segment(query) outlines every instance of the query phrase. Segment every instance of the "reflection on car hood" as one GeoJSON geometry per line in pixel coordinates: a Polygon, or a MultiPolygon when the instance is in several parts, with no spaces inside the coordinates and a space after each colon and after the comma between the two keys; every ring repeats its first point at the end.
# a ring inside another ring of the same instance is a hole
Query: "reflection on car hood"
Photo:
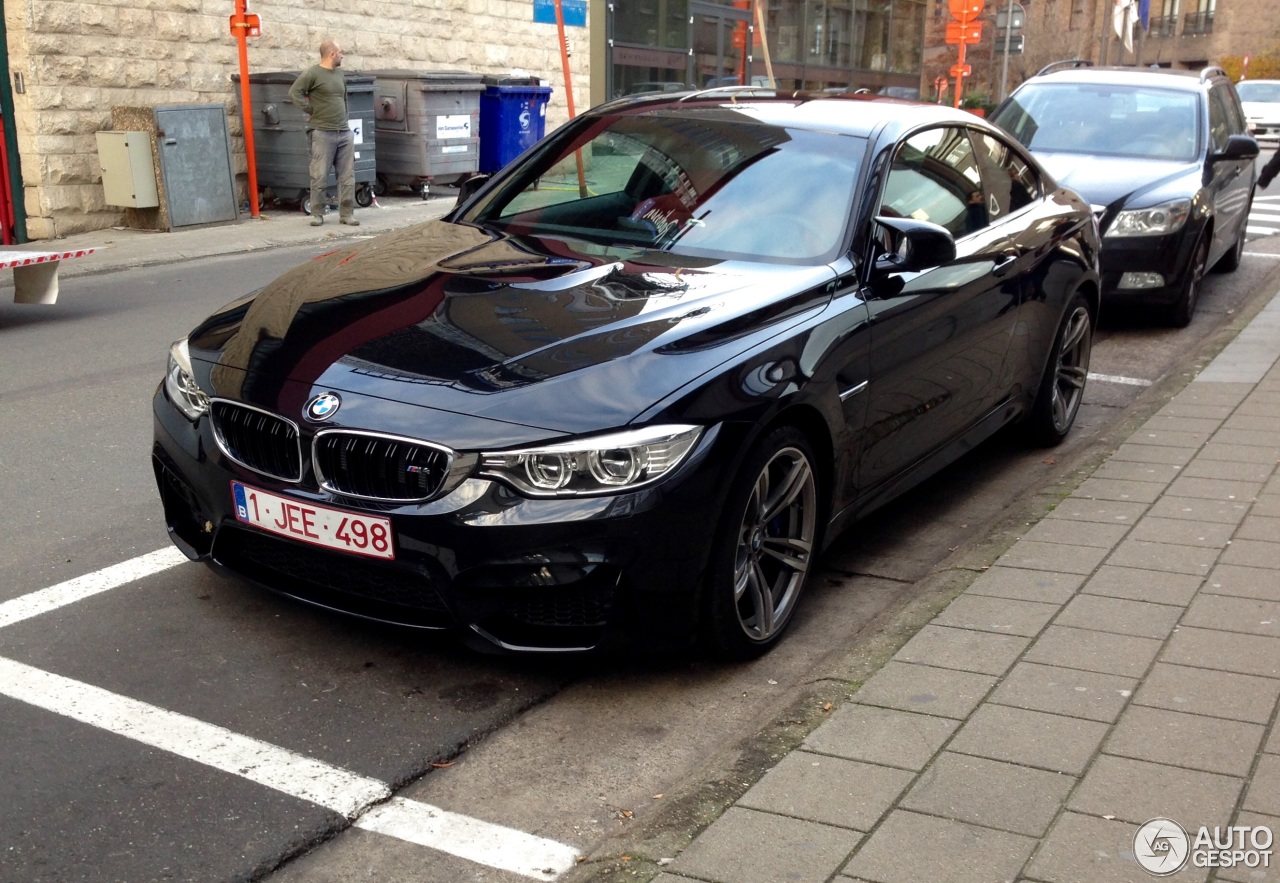
{"type": "MultiPolygon", "coordinates": [[[[1198,167],[1194,164],[1161,160],[1122,158],[1073,153],[1043,152],[1035,156],[1059,184],[1075,191],[1089,204],[1110,206],[1120,200],[1127,200],[1132,196],[1160,186],[1182,175],[1195,175],[1198,167]]],[[[1188,196],[1195,191],[1193,186],[1188,196]]]]}
{"type": "Polygon", "coordinates": [[[749,344],[751,333],[792,320],[834,274],[829,267],[796,267],[701,260],[554,240],[503,238],[471,226],[435,221],[325,255],[284,274],[258,293],[217,313],[189,336],[192,359],[215,363],[209,375],[215,395],[242,398],[287,412],[302,404],[279,401],[283,388],[345,391],[564,432],[622,424],[749,344]]]}

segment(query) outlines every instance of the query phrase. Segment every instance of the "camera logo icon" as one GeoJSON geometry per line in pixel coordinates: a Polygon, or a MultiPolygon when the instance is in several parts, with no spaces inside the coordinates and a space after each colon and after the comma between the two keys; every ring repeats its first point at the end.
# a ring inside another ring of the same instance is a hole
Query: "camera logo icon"
{"type": "Polygon", "coordinates": [[[1135,834],[1133,844],[1135,858],[1143,869],[1156,876],[1169,876],[1181,870],[1188,861],[1190,849],[1190,839],[1185,831],[1178,823],[1166,818],[1155,818],[1143,824],[1135,834]]]}

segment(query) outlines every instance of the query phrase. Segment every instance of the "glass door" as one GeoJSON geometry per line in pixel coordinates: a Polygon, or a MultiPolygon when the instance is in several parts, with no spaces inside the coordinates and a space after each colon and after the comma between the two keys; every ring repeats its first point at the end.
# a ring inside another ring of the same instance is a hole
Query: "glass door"
{"type": "Polygon", "coordinates": [[[736,0],[732,6],[721,5],[700,0],[689,0],[689,41],[688,82],[695,88],[700,89],[751,83],[751,56],[750,49],[753,37],[749,0],[736,0]]]}

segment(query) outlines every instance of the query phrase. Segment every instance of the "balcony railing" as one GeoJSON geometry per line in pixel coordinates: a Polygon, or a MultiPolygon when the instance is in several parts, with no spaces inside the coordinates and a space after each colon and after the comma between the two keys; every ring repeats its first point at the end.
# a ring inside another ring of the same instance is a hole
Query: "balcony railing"
{"type": "Polygon", "coordinates": [[[1186,14],[1184,21],[1183,31],[1184,35],[1198,35],[1211,33],[1213,28],[1214,12],[1210,10],[1186,14]]]}
{"type": "Polygon", "coordinates": [[[1150,35],[1154,37],[1161,37],[1174,36],[1177,32],[1177,27],[1178,15],[1164,15],[1150,18],[1150,35]]]}

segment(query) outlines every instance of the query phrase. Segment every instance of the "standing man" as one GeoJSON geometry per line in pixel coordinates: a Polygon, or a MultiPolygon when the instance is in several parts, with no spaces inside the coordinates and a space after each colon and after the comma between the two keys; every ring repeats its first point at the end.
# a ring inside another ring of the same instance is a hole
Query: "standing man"
{"type": "Polygon", "coordinates": [[[335,168],[338,185],[340,223],[356,226],[360,222],[355,219],[354,136],[348,124],[348,110],[345,78],[340,69],[344,55],[339,45],[331,39],[325,39],[319,46],[320,62],[304,71],[290,88],[289,99],[309,116],[308,131],[310,135],[310,186],[311,226],[322,226],[326,199],[325,186],[329,168],[335,168]]]}

